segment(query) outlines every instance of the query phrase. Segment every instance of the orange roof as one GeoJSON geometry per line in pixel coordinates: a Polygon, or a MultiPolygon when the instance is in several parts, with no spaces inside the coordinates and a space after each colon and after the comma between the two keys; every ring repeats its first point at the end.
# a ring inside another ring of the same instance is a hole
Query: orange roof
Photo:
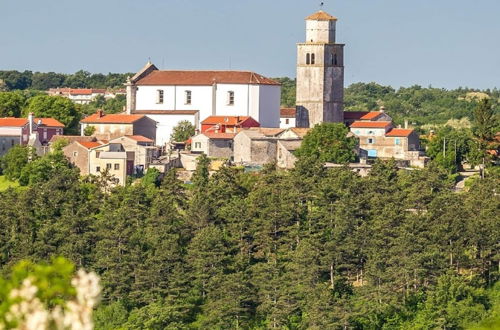
{"type": "Polygon", "coordinates": [[[154,141],[148,138],[141,135],[127,135],[126,137],[130,138],[138,142],[150,142],[150,143],[154,142],[154,141]]]}
{"type": "Polygon", "coordinates": [[[387,138],[388,137],[406,137],[415,131],[412,129],[393,129],[386,133],[387,138]]]}
{"type": "Polygon", "coordinates": [[[99,141],[75,141],[84,147],[88,149],[91,149],[103,145],[103,143],[99,141]]]}
{"type": "Polygon", "coordinates": [[[281,108],[280,111],[280,117],[283,118],[295,118],[296,116],[296,108],[281,108]]]}
{"type": "Polygon", "coordinates": [[[355,121],[349,126],[352,128],[386,128],[386,127],[391,125],[392,124],[391,122],[383,121],[366,121],[368,122],[360,121],[355,121]]]}
{"type": "Polygon", "coordinates": [[[233,139],[236,134],[237,133],[212,133],[204,132],[206,133],[201,133],[211,139],[233,139]]]}
{"type": "Polygon", "coordinates": [[[306,16],[306,20],[337,20],[337,18],[321,10],[307,17],[306,16]]]}
{"type": "Polygon", "coordinates": [[[69,94],[74,95],[88,95],[92,94],[92,89],[70,89],[69,94]]]}
{"type": "Polygon", "coordinates": [[[65,127],[65,125],[53,118],[34,118],[34,122],[37,123],[40,121],[43,123],[41,124],[47,126],[52,127],[65,127]]]}
{"type": "Polygon", "coordinates": [[[25,126],[28,122],[28,120],[24,118],[16,118],[10,117],[6,117],[4,118],[0,118],[0,126],[16,127],[20,127],[25,126]]]}
{"type": "Polygon", "coordinates": [[[366,120],[372,120],[376,118],[380,115],[382,114],[382,112],[374,111],[370,112],[362,111],[345,111],[344,114],[344,119],[366,120]]]}
{"type": "Polygon", "coordinates": [[[234,126],[239,125],[250,118],[252,118],[248,116],[210,116],[201,122],[201,124],[208,125],[215,125],[219,124],[228,125],[234,126]]]}
{"type": "Polygon", "coordinates": [[[239,84],[250,84],[273,85],[281,85],[278,82],[255,73],[247,71],[160,71],[156,70],[137,81],[136,85],[213,85],[214,83],[239,84]]]}
{"type": "Polygon", "coordinates": [[[106,124],[114,124],[112,123],[121,124],[131,124],[144,117],[144,115],[138,115],[118,114],[114,114],[102,115],[102,117],[99,113],[95,113],[81,120],[81,123],[85,123],[106,124]]]}

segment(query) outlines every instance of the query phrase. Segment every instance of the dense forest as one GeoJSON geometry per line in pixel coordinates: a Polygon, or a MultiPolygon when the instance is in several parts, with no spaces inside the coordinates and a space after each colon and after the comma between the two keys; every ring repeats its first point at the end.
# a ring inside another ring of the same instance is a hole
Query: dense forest
{"type": "Polygon", "coordinates": [[[399,171],[393,162],[377,163],[368,177],[361,177],[347,169],[326,169],[313,157],[302,158],[293,171],[278,171],[271,165],[259,173],[245,173],[241,168],[225,167],[210,176],[207,158],[202,158],[190,185],[182,184],[171,170],[160,181],[157,173],[151,170],[140,182],[108,190],[105,177],[82,177],[57,153],[29,164],[27,186],[0,192],[0,271],[4,277],[19,260],[45,261],[55,256],[64,256],[80,267],[99,273],[104,288],[103,299],[94,316],[97,329],[367,329],[443,329],[488,328],[494,324],[500,327],[500,260],[499,175],[492,171],[482,180],[475,180],[466,192],[456,194],[446,172],[434,166],[424,170],[399,171]]]}

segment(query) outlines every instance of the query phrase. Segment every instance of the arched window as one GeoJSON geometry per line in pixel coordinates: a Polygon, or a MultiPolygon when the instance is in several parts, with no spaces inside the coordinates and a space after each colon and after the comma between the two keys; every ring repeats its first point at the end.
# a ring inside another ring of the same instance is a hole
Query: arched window
{"type": "Polygon", "coordinates": [[[338,65],[337,54],[334,54],[333,58],[334,60],[333,59],[334,63],[333,63],[336,67],[338,65]]]}
{"type": "Polygon", "coordinates": [[[306,64],[309,65],[310,63],[310,55],[308,52],[306,55],[306,64]]]}
{"type": "Polygon", "coordinates": [[[315,64],[315,55],[313,52],[311,55],[311,64],[315,64]]]}

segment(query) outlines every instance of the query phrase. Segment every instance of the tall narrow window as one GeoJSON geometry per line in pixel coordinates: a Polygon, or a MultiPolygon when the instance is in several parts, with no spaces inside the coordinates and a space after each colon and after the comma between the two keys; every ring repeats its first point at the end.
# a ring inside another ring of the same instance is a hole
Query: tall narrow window
{"type": "Polygon", "coordinates": [[[185,93],[185,104],[187,105],[191,105],[192,99],[192,92],[190,90],[186,90],[185,93]]]}
{"type": "Polygon", "coordinates": [[[311,62],[310,61],[310,55],[308,52],[306,55],[306,63],[308,66],[311,62]]]}
{"type": "Polygon", "coordinates": [[[228,96],[227,104],[230,105],[234,105],[235,98],[234,93],[234,91],[228,91],[227,97],[228,96]]]}
{"type": "Polygon", "coordinates": [[[157,90],[157,103],[159,104],[163,104],[164,100],[164,91],[162,90],[157,90]]]}
{"type": "Polygon", "coordinates": [[[337,54],[334,54],[333,59],[333,65],[337,66],[338,65],[337,54]]]}
{"type": "Polygon", "coordinates": [[[315,64],[315,55],[313,52],[311,55],[311,64],[315,64]]]}

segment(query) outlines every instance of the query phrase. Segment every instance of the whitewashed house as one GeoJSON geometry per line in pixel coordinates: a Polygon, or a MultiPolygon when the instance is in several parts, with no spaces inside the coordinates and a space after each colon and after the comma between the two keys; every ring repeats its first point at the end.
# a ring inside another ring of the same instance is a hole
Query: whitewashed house
{"type": "Polygon", "coordinates": [[[280,101],[281,87],[279,83],[273,80],[252,72],[242,71],[161,71],[149,61],[146,66],[133,77],[128,79],[126,84],[127,90],[127,114],[143,114],[158,122],[157,128],[156,141],[158,145],[162,145],[169,141],[172,129],[179,121],[185,120],[189,121],[199,129],[201,120],[211,116],[250,116],[260,123],[263,127],[280,127],[280,101]]]}

